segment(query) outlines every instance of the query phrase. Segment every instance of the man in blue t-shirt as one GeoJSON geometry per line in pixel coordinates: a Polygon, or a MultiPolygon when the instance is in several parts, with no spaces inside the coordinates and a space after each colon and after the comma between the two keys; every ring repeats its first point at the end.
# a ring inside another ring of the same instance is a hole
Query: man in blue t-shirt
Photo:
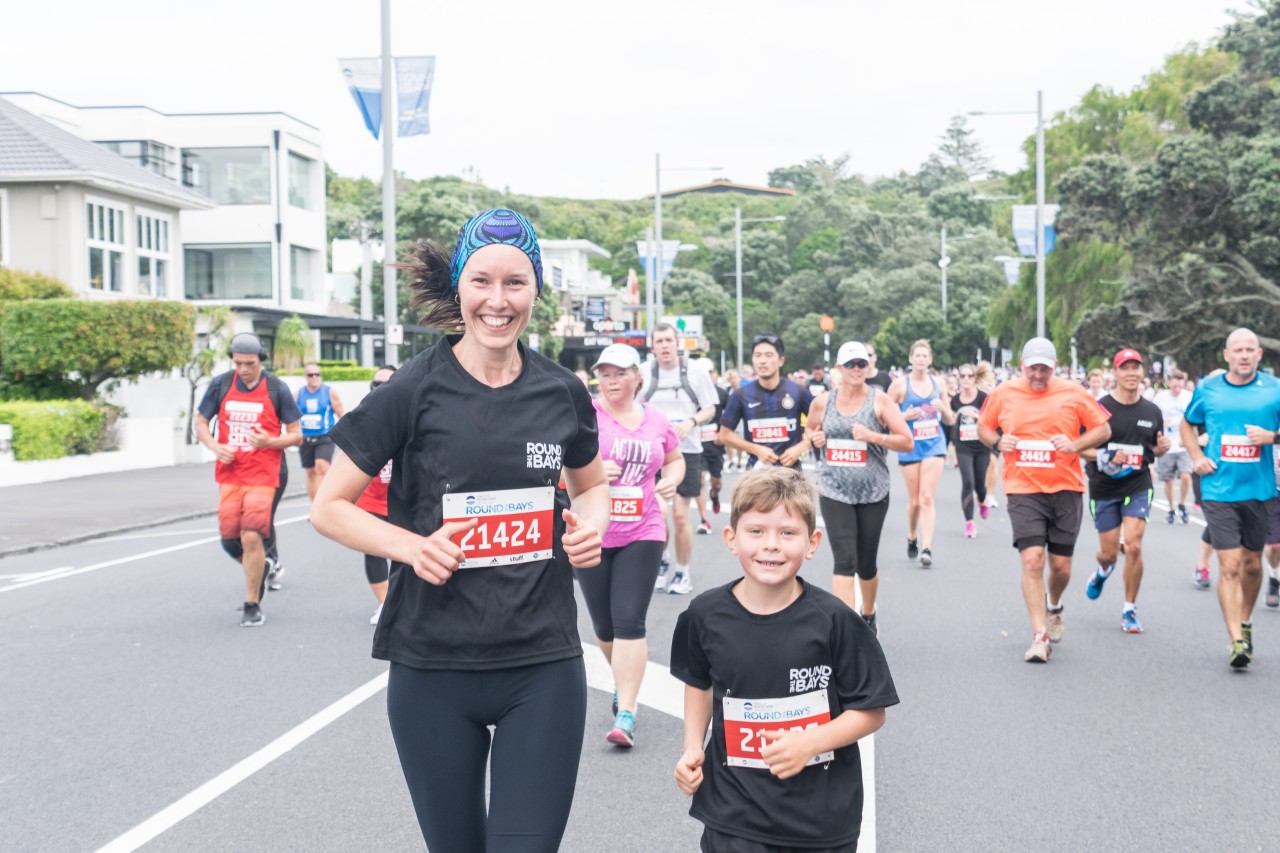
{"type": "Polygon", "coordinates": [[[758,463],[799,468],[804,455],[810,448],[800,421],[801,415],[807,415],[812,399],[809,389],[783,377],[781,369],[785,361],[784,343],[779,336],[769,333],[756,335],[751,341],[751,356],[757,380],[750,384],[743,384],[729,398],[722,415],[720,437],[726,447],[742,451],[750,455],[749,467],[758,463]],[[740,423],[745,423],[747,438],[737,432],[740,423]]]}
{"type": "Polygon", "coordinates": [[[1219,599],[1232,644],[1229,663],[1236,671],[1247,668],[1253,655],[1251,614],[1261,587],[1261,555],[1267,536],[1271,502],[1277,500],[1273,466],[1274,445],[1280,441],[1280,380],[1258,371],[1262,351],[1256,334],[1242,327],[1229,335],[1223,355],[1229,367],[1226,373],[1199,383],[1181,425],[1182,440],[1201,479],[1202,504],[1212,545],[1220,561],[1219,599]],[[1195,427],[1203,425],[1209,440],[1202,450],[1195,427]]]}

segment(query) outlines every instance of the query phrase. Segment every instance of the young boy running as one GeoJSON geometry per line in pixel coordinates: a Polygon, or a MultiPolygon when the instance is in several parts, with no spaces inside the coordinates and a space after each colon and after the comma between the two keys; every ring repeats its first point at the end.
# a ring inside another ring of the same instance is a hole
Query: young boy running
{"type": "Polygon", "coordinates": [[[729,526],[724,531],[725,542],[742,564],[743,578],[699,595],[678,619],[672,643],[671,673],[685,683],[685,744],[674,773],[679,788],[693,797],[690,814],[705,825],[700,850],[761,852],[797,848],[854,853],[861,825],[863,795],[858,740],[878,730],[885,721],[885,708],[899,702],[884,655],[871,629],[844,602],[796,577],[804,561],[813,557],[820,541],[812,487],[798,470],[770,466],[747,473],[734,488],[729,526]]]}

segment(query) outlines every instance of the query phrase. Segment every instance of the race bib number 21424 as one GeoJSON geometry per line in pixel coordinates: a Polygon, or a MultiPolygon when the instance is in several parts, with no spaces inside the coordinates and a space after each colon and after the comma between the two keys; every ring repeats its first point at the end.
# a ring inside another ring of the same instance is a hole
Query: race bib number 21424
{"type": "Polygon", "coordinates": [[[465,559],[459,567],[465,569],[539,561],[553,557],[554,517],[554,487],[548,487],[445,494],[443,501],[443,519],[446,523],[479,519],[476,528],[452,538],[463,550],[465,559]]]}

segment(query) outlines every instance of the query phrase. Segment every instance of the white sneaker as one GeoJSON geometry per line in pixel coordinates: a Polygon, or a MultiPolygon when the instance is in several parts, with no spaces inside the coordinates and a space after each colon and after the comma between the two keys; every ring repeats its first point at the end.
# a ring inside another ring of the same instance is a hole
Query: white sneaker
{"type": "Polygon", "coordinates": [[[383,609],[383,604],[380,603],[378,607],[373,614],[370,619],[370,624],[376,626],[378,622],[383,609]]]}
{"type": "Polygon", "coordinates": [[[673,577],[667,589],[668,594],[686,595],[692,592],[693,586],[690,578],[687,574],[678,572],[673,577]]]}
{"type": "Polygon", "coordinates": [[[988,495],[986,503],[989,508],[993,509],[999,506],[997,499],[992,495],[988,495]]]}
{"type": "Polygon", "coordinates": [[[659,573],[655,581],[654,588],[654,592],[666,592],[669,579],[669,565],[665,559],[661,563],[659,573]]]}

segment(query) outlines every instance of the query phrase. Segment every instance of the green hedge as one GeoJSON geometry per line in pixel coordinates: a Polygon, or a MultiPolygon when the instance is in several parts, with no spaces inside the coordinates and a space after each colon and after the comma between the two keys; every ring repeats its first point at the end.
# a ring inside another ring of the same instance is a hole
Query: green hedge
{"type": "MultiPolygon", "coordinates": [[[[370,381],[378,370],[374,367],[340,366],[330,366],[325,362],[321,362],[323,381],[327,382],[348,381],[370,381]]],[[[302,376],[305,371],[301,368],[278,372],[279,375],[302,376]]]]}
{"type": "Polygon", "coordinates": [[[0,301],[12,301],[59,298],[71,298],[75,295],[68,286],[61,281],[40,274],[0,267],[0,301]]]}
{"type": "Polygon", "coordinates": [[[13,425],[13,457],[18,461],[58,458],[74,454],[94,452],[106,421],[106,414],[91,403],[81,400],[61,400],[41,402],[0,402],[0,423],[13,425]]]}
{"type": "Polygon", "coordinates": [[[0,366],[9,382],[18,383],[38,378],[71,380],[80,386],[82,399],[92,400],[100,383],[110,379],[124,379],[181,366],[190,358],[195,310],[191,305],[175,302],[136,300],[103,302],[83,300],[51,299],[5,303],[0,315],[0,366]]]}

